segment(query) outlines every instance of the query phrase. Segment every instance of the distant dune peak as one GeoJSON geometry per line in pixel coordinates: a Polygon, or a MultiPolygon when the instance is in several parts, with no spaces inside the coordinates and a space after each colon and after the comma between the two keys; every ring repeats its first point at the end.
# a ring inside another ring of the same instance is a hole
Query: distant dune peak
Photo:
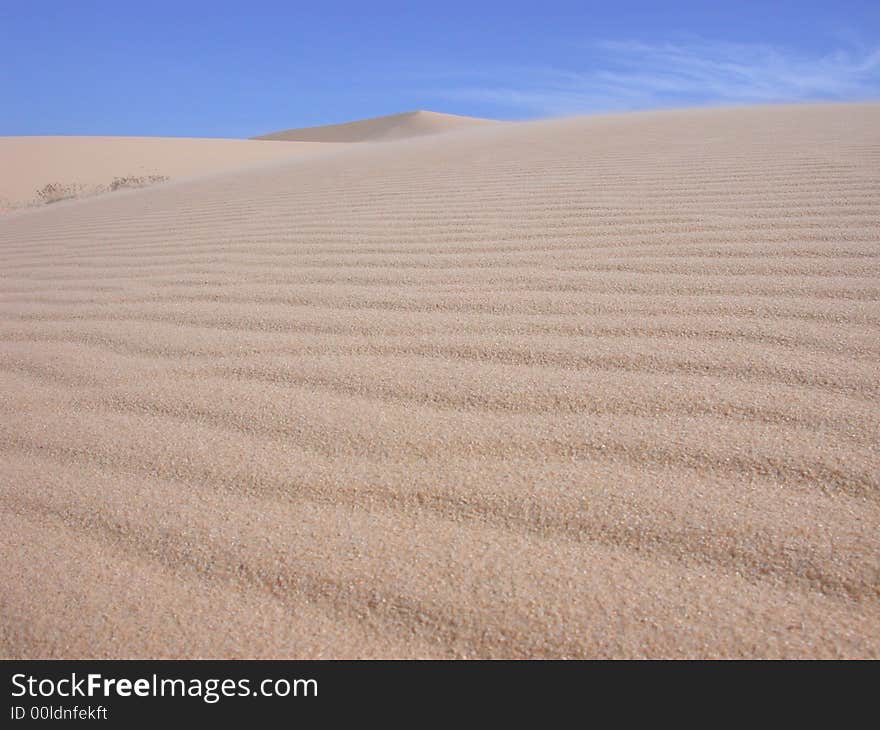
{"type": "Polygon", "coordinates": [[[257,136],[253,139],[324,142],[361,142],[390,140],[429,135],[464,128],[499,123],[492,120],[421,110],[416,110],[389,115],[336,124],[284,130],[257,136]]]}

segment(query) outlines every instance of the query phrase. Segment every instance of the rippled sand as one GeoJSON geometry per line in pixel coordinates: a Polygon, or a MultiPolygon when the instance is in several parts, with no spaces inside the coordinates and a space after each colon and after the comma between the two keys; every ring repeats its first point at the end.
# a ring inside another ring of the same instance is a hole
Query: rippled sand
{"type": "Polygon", "coordinates": [[[829,105],[649,113],[479,127],[403,141],[357,144],[276,164],[3,216],[0,229],[0,656],[14,657],[878,657],[880,642],[880,105],[829,105]]]}

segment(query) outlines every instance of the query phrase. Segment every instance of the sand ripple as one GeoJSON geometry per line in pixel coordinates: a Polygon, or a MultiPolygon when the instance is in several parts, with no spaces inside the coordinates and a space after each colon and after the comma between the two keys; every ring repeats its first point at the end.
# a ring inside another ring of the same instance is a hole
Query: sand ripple
{"type": "Polygon", "coordinates": [[[0,221],[0,654],[9,657],[878,657],[880,645],[880,105],[831,105],[636,114],[474,128],[418,139],[355,145],[260,167],[5,216],[0,221]]]}

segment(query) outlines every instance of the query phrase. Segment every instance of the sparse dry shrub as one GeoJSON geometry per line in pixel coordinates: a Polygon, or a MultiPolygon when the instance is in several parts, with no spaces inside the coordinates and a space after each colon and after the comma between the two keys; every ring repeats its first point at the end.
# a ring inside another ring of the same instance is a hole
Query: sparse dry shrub
{"type": "Polygon", "coordinates": [[[143,187],[157,183],[164,182],[170,179],[166,176],[162,175],[148,175],[144,176],[135,176],[115,177],[110,184],[110,190],[113,191],[124,188],[134,188],[143,187]]]}
{"type": "Polygon", "coordinates": [[[97,195],[108,191],[114,191],[126,188],[139,188],[162,182],[169,181],[170,177],[162,175],[146,175],[142,176],[132,176],[116,177],[107,185],[97,185],[88,187],[78,183],[65,183],[55,182],[49,183],[36,190],[36,202],[47,204],[73,198],[97,195]]]}
{"type": "Polygon", "coordinates": [[[53,182],[46,185],[36,191],[37,199],[46,204],[52,203],[67,199],[75,198],[82,192],[83,188],[82,184],[72,183],[63,183],[53,182]]]}

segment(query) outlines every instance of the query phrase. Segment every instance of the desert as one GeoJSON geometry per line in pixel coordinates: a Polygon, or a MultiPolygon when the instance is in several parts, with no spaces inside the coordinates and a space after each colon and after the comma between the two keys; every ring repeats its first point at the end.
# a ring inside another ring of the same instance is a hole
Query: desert
{"type": "Polygon", "coordinates": [[[880,103],[809,103],[609,113],[507,123],[420,112],[239,139],[0,138],[0,197],[11,202],[0,218],[0,656],[11,658],[879,658],[880,648],[880,103]],[[53,180],[90,186],[93,194],[34,205],[33,192],[53,180]],[[126,175],[169,177],[145,188],[97,189],[126,175]]]}
{"type": "Polygon", "coordinates": [[[101,194],[113,190],[141,187],[169,180],[239,169],[246,166],[299,155],[320,149],[321,145],[306,142],[282,144],[277,142],[261,143],[249,140],[130,137],[30,136],[26,137],[0,137],[0,154],[5,170],[0,177],[0,213],[101,194]]]}

